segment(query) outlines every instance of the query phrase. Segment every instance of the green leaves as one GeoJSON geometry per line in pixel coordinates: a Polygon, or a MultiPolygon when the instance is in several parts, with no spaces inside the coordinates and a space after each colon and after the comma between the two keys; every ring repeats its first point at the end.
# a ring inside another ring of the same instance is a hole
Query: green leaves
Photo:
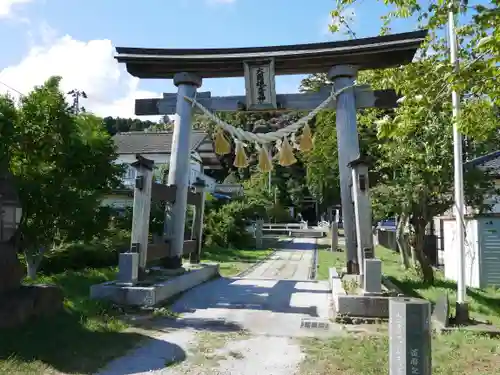
{"type": "Polygon", "coordinates": [[[101,195],[118,184],[120,167],[113,163],[116,157],[113,143],[106,131],[101,119],[90,114],[73,115],[59,87],[60,78],[52,77],[44,85],[37,87],[21,100],[18,110],[8,98],[0,97],[0,109],[4,115],[1,119],[3,144],[8,146],[10,153],[10,167],[16,179],[23,208],[23,217],[21,222],[22,242],[22,250],[37,252],[39,248],[50,248],[54,242],[67,239],[84,239],[98,234],[107,227],[106,216],[99,206],[101,195]]]}

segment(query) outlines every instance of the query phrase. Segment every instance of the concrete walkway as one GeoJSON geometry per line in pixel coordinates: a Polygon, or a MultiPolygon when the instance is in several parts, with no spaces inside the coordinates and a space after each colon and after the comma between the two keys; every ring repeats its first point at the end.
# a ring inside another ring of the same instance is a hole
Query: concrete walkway
{"type": "Polygon", "coordinates": [[[165,319],[155,322],[155,330],[165,332],[125,357],[115,360],[99,375],[152,374],[191,375],[200,374],[253,375],[257,374],[288,375],[298,374],[298,367],[304,356],[298,338],[312,336],[329,336],[341,333],[340,327],[328,321],[330,315],[331,295],[327,282],[308,280],[315,244],[315,239],[295,238],[273,255],[269,260],[256,267],[253,271],[241,278],[222,278],[203,284],[184,294],[171,308],[182,316],[175,321],[165,319]],[[316,323],[324,327],[314,329],[307,328],[316,323]]]}

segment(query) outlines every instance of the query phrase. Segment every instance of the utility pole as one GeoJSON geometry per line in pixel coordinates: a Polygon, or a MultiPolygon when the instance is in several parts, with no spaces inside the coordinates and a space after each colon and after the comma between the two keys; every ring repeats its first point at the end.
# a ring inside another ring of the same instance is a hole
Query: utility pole
{"type": "MultiPolygon", "coordinates": [[[[83,91],[77,90],[75,89],[70,91],[66,94],[73,96],[73,109],[75,113],[76,114],[80,113],[80,97],[84,98],[82,99],[87,99],[87,94],[83,91]]],[[[86,108],[81,107],[81,109],[84,113],[85,109],[86,108]]]]}
{"type": "MultiPolygon", "coordinates": [[[[462,136],[458,128],[458,121],[460,109],[460,99],[457,91],[453,88],[452,93],[452,111],[453,131],[454,153],[454,184],[455,206],[456,241],[458,248],[458,267],[457,290],[456,319],[460,322],[465,322],[469,319],[468,310],[468,306],[466,300],[465,265],[465,256],[464,233],[465,227],[464,216],[465,212],[464,205],[463,176],[463,141],[462,136]]],[[[454,2],[451,1],[448,15],[450,60],[456,74],[459,70],[459,61],[457,53],[458,47],[455,25],[454,2]]]]}

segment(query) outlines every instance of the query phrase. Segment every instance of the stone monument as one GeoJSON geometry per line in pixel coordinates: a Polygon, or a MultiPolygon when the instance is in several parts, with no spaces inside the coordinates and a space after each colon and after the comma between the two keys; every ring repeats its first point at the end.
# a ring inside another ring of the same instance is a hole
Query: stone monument
{"type": "Polygon", "coordinates": [[[426,375],[430,375],[432,371],[431,338],[431,329],[430,325],[431,309],[430,304],[427,300],[408,298],[395,298],[390,300],[389,307],[389,332],[390,348],[389,359],[390,375],[409,375],[413,374],[426,375]]]}

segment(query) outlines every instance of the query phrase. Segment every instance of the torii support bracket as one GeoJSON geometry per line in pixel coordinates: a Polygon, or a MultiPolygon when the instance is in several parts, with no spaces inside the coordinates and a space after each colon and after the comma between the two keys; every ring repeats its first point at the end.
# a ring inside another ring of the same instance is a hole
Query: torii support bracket
{"type": "MultiPolygon", "coordinates": [[[[329,96],[333,86],[325,86],[320,91],[288,94],[276,94],[277,110],[290,111],[313,110],[329,96]]],[[[354,88],[357,109],[370,108],[384,108],[388,109],[396,107],[398,96],[394,90],[372,90],[367,86],[358,86],[354,88]]],[[[137,99],[135,103],[135,114],[139,116],[156,115],[168,115],[175,114],[177,99],[177,93],[164,93],[163,98],[137,99]]],[[[246,110],[246,96],[242,95],[240,96],[212,97],[210,92],[200,92],[195,96],[198,102],[208,109],[215,112],[233,111],[246,110]]],[[[328,107],[334,109],[336,105],[334,100],[328,107]]]]}

